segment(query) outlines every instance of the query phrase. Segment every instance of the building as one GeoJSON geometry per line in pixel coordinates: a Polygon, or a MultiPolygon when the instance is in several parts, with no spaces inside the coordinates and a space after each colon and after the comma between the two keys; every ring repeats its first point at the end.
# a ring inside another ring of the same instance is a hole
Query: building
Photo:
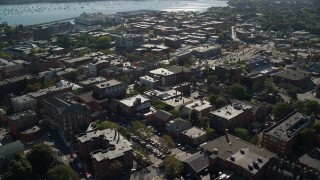
{"type": "Polygon", "coordinates": [[[180,137],[182,132],[192,127],[192,125],[190,121],[182,119],[183,118],[177,118],[170,121],[166,124],[166,130],[169,135],[175,138],[175,137],[179,138],[180,137]]]}
{"type": "Polygon", "coordinates": [[[146,119],[147,124],[148,124],[154,127],[162,129],[165,129],[166,125],[166,123],[170,121],[171,120],[175,119],[175,116],[168,112],[158,109],[160,110],[157,110],[153,113],[149,115],[146,119]]]}
{"type": "Polygon", "coordinates": [[[110,61],[104,60],[99,60],[101,61],[94,60],[91,64],[90,62],[88,66],[89,76],[92,77],[96,77],[98,76],[100,71],[106,68],[110,67],[110,61]]]}
{"type": "Polygon", "coordinates": [[[197,47],[193,49],[193,53],[196,57],[201,58],[209,57],[213,57],[221,54],[221,48],[220,46],[210,45],[206,45],[208,46],[203,46],[197,47]]]}
{"type": "Polygon", "coordinates": [[[41,134],[41,130],[39,128],[35,127],[39,121],[36,112],[31,110],[27,110],[19,113],[8,116],[7,117],[8,124],[11,131],[14,135],[16,137],[22,140],[30,140],[38,138],[41,134]],[[34,128],[34,131],[32,131],[32,128],[34,128]]]}
{"type": "Polygon", "coordinates": [[[186,130],[182,132],[181,137],[182,141],[189,145],[194,146],[205,143],[207,140],[207,133],[203,130],[200,129],[196,127],[192,127],[192,128],[186,130]]]}
{"type": "Polygon", "coordinates": [[[93,96],[99,99],[108,98],[114,98],[118,97],[123,96],[126,94],[126,85],[122,82],[121,82],[114,79],[94,85],[93,92],[93,96]]]}
{"type": "Polygon", "coordinates": [[[312,125],[314,121],[314,117],[302,113],[298,111],[294,111],[272,126],[267,129],[263,132],[261,145],[274,152],[285,155],[289,153],[292,149],[297,137],[299,134],[303,129],[312,125]]]}
{"type": "Polygon", "coordinates": [[[72,100],[67,97],[49,97],[43,101],[44,113],[48,122],[55,128],[57,128],[60,134],[66,137],[71,137],[76,134],[79,133],[79,127],[90,123],[90,115],[91,111],[90,110],[86,105],[78,103],[72,100]]]}
{"type": "Polygon", "coordinates": [[[189,82],[192,76],[196,74],[189,68],[182,66],[172,65],[174,66],[170,66],[165,69],[167,69],[172,72],[176,75],[177,83],[189,82]]]}
{"type": "Polygon", "coordinates": [[[144,113],[149,112],[151,106],[151,102],[150,99],[143,95],[138,94],[138,95],[133,96],[119,101],[118,106],[119,110],[127,115],[132,116],[138,115],[136,114],[138,113],[144,113]]]}
{"type": "Polygon", "coordinates": [[[24,95],[11,98],[12,106],[15,113],[30,109],[31,110],[36,110],[37,106],[37,102],[35,98],[34,98],[28,94],[24,95]]]}
{"type": "Polygon", "coordinates": [[[93,130],[76,136],[76,141],[74,145],[75,150],[79,156],[79,157],[90,161],[91,159],[92,168],[94,175],[97,179],[101,179],[106,177],[110,174],[109,168],[111,163],[116,160],[123,164],[123,170],[128,170],[132,168],[133,164],[133,151],[131,142],[125,139],[120,133],[115,130],[106,129],[104,130],[93,130]]]}
{"type": "Polygon", "coordinates": [[[150,71],[150,74],[154,77],[152,78],[159,79],[160,81],[160,85],[163,86],[168,86],[175,85],[177,82],[177,76],[173,72],[168,70],[168,69],[163,68],[160,68],[150,71]]]}
{"type": "Polygon", "coordinates": [[[116,48],[120,50],[121,51],[131,52],[135,50],[137,48],[143,44],[144,44],[144,39],[142,35],[136,34],[126,34],[124,35],[118,35],[114,38],[116,38],[116,48]]]}
{"type": "Polygon", "coordinates": [[[93,59],[93,58],[89,56],[85,56],[83,57],[79,57],[70,59],[66,59],[62,60],[65,66],[69,68],[76,68],[80,66],[81,65],[87,64],[88,63],[92,61],[93,59]]]}
{"type": "Polygon", "coordinates": [[[93,78],[89,78],[83,81],[79,82],[79,85],[82,86],[85,92],[92,90],[93,90],[95,84],[101,83],[107,81],[107,79],[103,77],[99,76],[100,77],[93,78]]]}
{"type": "Polygon", "coordinates": [[[0,160],[0,169],[4,169],[8,168],[9,165],[11,161],[15,158],[16,154],[24,151],[25,149],[25,148],[21,141],[19,140],[12,142],[11,143],[0,146],[0,155],[1,153],[0,160]]]}
{"type": "Polygon", "coordinates": [[[183,115],[190,116],[190,115],[192,111],[196,111],[199,117],[209,116],[210,112],[212,108],[211,104],[207,101],[199,100],[192,103],[186,105],[181,108],[181,114],[183,115]]]}
{"type": "Polygon", "coordinates": [[[49,28],[45,27],[36,27],[38,28],[33,28],[33,40],[48,40],[50,39],[50,35],[49,28]]]}
{"type": "Polygon", "coordinates": [[[226,132],[226,134],[216,139],[200,145],[200,149],[209,157],[209,165],[210,171],[231,171],[238,174],[241,177],[248,179],[269,179],[265,176],[269,162],[269,158],[276,156],[271,152],[267,150],[261,148],[241,139],[234,136],[226,132]]]}
{"type": "Polygon", "coordinates": [[[234,128],[244,126],[248,124],[252,121],[252,107],[246,104],[235,103],[233,104],[227,105],[221,108],[214,111],[210,112],[210,117],[209,117],[212,127],[219,133],[223,133],[224,129],[228,129],[233,130],[234,128]]]}
{"type": "Polygon", "coordinates": [[[160,83],[159,79],[156,79],[152,77],[145,75],[147,76],[143,76],[139,77],[139,80],[140,84],[144,84],[148,87],[153,89],[160,85],[160,83]]]}
{"type": "Polygon", "coordinates": [[[287,69],[283,71],[281,71],[275,75],[275,82],[278,84],[283,83],[298,87],[303,88],[309,87],[311,82],[311,74],[307,72],[299,70],[293,70],[287,69]]]}
{"type": "Polygon", "coordinates": [[[79,17],[75,18],[75,23],[82,25],[88,26],[92,26],[101,24],[105,24],[106,22],[107,16],[102,13],[98,12],[99,13],[82,13],[79,17]]]}
{"type": "Polygon", "coordinates": [[[183,174],[191,174],[190,177],[194,179],[201,179],[199,178],[201,174],[206,172],[208,170],[209,166],[209,159],[207,155],[202,152],[198,152],[194,154],[193,154],[182,159],[181,161],[184,165],[185,168],[184,169],[185,173],[183,174]]]}

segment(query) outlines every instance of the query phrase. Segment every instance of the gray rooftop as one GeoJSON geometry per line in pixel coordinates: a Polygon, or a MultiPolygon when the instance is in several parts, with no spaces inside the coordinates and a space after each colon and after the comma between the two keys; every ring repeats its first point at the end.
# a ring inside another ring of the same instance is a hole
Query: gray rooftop
{"type": "Polygon", "coordinates": [[[183,131],[183,134],[192,138],[197,138],[202,136],[206,134],[206,132],[196,127],[193,127],[187,130],[183,131]]]}
{"type": "Polygon", "coordinates": [[[292,70],[286,69],[288,70],[282,71],[280,71],[280,72],[276,74],[276,76],[284,78],[291,80],[300,80],[309,76],[310,74],[308,72],[295,70],[296,71],[292,70]]]}
{"type": "Polygon", "coordinates": [[[113,79],[111,80],[94,85],[99,88],[105,88],[114,86],[123,84],[123,83],[117,80],[113,79]]]}
{"type": "Polygon", "coordinates": [[[220,117],[224,119],[229,120],[243,113],[245,109],[252,109],[252,107],[246,104],[236,103],[235,104],[231,104],[223,107],[214,111],[210,112],[213,115],[220,117]]]}
{"type": "Polygon", "coordinates": [[[182,159],[182,162],[189,164],[189,165],[194,171],[198,173],[204,169],[209,167],[209,161],[208,156],[205,156],[204,153],[200,152],[196,152],[198,153],[192,154],[193,155],[187,157],[184,159],[182,159]]]}
{"type": "Polygon", "coordinates": [[[230,134],[228,134],[228,141],[226,137],[227,136],[220,136],[220,137],[216,139],[200,145],[201,149],[205,150],[208,152],[217,154],[215,155],[224,160],[230,157],[230,156],[244,148],[247,148],[254,153],[265,158],[269,158],[270,157],[275,156],[275,154],[267,150],[261,148],[255,145],[241,139],[230,134]]]}
{"type": "Polygon", "coordinates": [[[31,110],[27,110],[19,113],[17,113],[9,116],[7,117],[14,121],[23,120],[27,117],[35,116],[36,115],[35,111],[31,110]]]}
{"type": "Polygon", "coordinates": [[[290,140],[293,137],[297,135],[301,130],[310,125],[313,121],[313,117],[303,114],[298,111],[295,111],[290,114],[269,128],[265,130],[265,134],[272,136],[272,137],[286,141],[290,140]]]}
{"type": "Polygon", "coordinates": [[[96,130],[82,134],[81,134],[77,136],[77,140],[83,143],[94,140],[92,139],[95,138],[102,138],[110,142],[108,143],[114,145],[115,148],[111,150],[112,149],[106,150],[98,149],[98,150],[91,152],[91,158],[95,159],[97,161],[101,161],[105,159],[113,159],[117,157],[122,156],[124,152],[131,150],[132,150],[132,146],[131,142],[125,139],[120,133],[115,130],[107,129],[103,130],[96,130]]]}

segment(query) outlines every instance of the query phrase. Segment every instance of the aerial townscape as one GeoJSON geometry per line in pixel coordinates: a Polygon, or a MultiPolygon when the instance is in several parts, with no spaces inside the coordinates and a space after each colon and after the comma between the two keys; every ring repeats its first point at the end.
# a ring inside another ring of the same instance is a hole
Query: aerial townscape
{"type": "MultiPolygon", "coordinates": [[[[320,4],[318,0],[229,0],[224,7],[208,7],[203,11],[171,11],[147,9],[120,11],[114,14],[102,11],[84,12],[73,18],[33,25],[15,24],[6,21],[0,24],[0,180],[7,180],[103,180],[107,179],[118,180],[184,180],[315,180],[320,179],[320,4]]],[[[35,0],[31,3],[53,3],[66,1],[35,0]]],[[[6,9],[0,16],[4,17],[16,13],[6,9]]],[[[22,1],[3,1],[2,3],[16,4],[27,3],[22,1]]],[[[178,2],[187,5],[193,1],[178,2]]],[[[108,2],[99,1],[100,6],[108,2]]],[[[34,5],[23,5],[27,9],[34,5]]]]}

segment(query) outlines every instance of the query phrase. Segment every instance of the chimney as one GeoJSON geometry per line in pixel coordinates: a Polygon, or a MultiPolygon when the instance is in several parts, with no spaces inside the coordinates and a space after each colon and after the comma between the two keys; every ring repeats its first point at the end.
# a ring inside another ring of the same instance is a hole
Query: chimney
{"type": "Polygon", "coordinates": [[[225,129],[225,135],[227,142],[229,142],[228,133],[228,129],[225,129]]]}

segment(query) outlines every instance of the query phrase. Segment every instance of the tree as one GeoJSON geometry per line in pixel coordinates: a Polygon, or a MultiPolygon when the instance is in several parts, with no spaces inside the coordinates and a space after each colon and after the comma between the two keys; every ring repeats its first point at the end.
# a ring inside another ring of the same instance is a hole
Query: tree
{"type": "Polygon", "coordinates": [[[168,112],[177,117],[180,117],[180,112],[178,110],[174,109],[173,109],[168,112]]]}
{"type": "Polygon", "coordinates": [[[218,95],[214,94],[213,94],[208,97],[208,98],[211,105],[215,105],[216,101],[219,97],[218,95]]]}
{"type": "Polygon", "coordinates": [[[311,128],[307,128],[303,129],[300,133],[300,140],[301,144],[303,144],[308,146],[312,146],[316,143],[317,137],[316,130],[311,128]]]}
{"type": "Polygon", "coordinates": [[[267,78],[265,81],[264,85],[265,87],[266,92],[269,93],[274,93],[276,88],[275,89],[276,86],[273,80],[273,78],[267,78]]]}
{"type": "Polygon", "coordinates": [[[245,90],[243,86],[237,83],[238,84],[233,85],[230,90],[230,94],[235,98],[241,100],[247,99],[246,98],[246,94],[245,90]]]}
{"type": "Polygon", "coordinates": [[[249,134],[247,129],[238,127],[234,129],[234,135],[242,139],[247,140],[249,138],[249,134]]]}
{"type": "Polygon", "coordinates": [[[172,149],[173,148],[175,147],[175,144],[173,140],[170,136],[166,135],[162,136],[159,140],[159,141],[163,147],[172,149]]]}
{"type": "Polygon", "coordinates": [[[180,162],[174,154],[172,155],[168,155],[164,160],[163,165],[164,163],[165,173],[165,177],[168,179],[172,179],[177,178],[181,176],[183,171],[183,166],[182,162],[180,162]]]}
{"type": "Polygon", "coordinates": [[[63,164],[58,164],[60,165],[55,165],[55,166],[48,170],[47,174],[48,180],[75,180],[79,179],[79,178],[76,172],[73,171],[70,167],[63,164]]]}
{"type": "Polygon", "coordinates": [[[204,129],[208,127],[209,127],[209,122],[210,124],[209,119],[208,117],[201,117],[199,120],[199,124],[197,125],[201,128],[205,128],[204,129]]]}
{"type": "Polygon", "coordinates": [[[110,48],[111,42],[111,38],[107,36],[103,36],[99,37],[96,41],[96,47],[99,49],[106,49],[110,48]]]}
{"type": "Polygon", "coordinates": [[[289,96],[293,99],[297,99],[297,94],[301,91],[300,88],[296,87],[292,86],[294,87],[289,88],[289,90],[287,92],[289,96]]]}
{"type": "Polygon", "coordinates": [[[228,102],[224,97],[220,97],[216,100],[216,104],[215,102],[216,106],[216,108],[220,108],[228,104],[228,102]]]}
{"type": "Polygon", "coordinates": [[[132,127],[131,129],[133,133],[137,134],[139,137],[148,138],[152,136],[153,134],[154,129],[153,131],[153,129],[146,126],[147,125],[143,123],[138,121],[132,121],[131,123],[132,127]]]}
{"type": "Polygon", "coordinates": [[[98,128],[99,130],[110,129],[115,129],[117,128],[117,124],[113,122],[107,121],[99,121],[94,124],[93,125],[94,128],[98,128]]]}
{"type": "Polygon", "coordinates": [[[36,145],[32,148],[30,153],[27,156],[27,157],[31,164],[34,171],[40,174],[45,174],[47,171],[50,165],[53,161],[53,157],[51,147],[47,145],[43,144],[39,144],[37,145],[36,145]]]}
{"type": "Polygon", "coordinates": [[[118,128],[118,132],[124,137],[125,137],[125,138],[130,140],[131,138],[131,133],[129,129],[121,126],[118,128]]]}
{"type": "Polygon", "coordinates": [[[193,110],[192,110],[190,114],[190,115],[189,119],[193,126],[194,125],[198,125],[199,123],[199,116],[197,111],[193,110]]]}
{"type": "Polygon", "coordinates": [[[208,127],[207,126],[206,131],[208,138],[214,138],[215,136],[215,129],[208,127]]]}
{"type": "Polygon", "coordinates": [[[216,77],[218,76],[213,75],[209,75],[207,78],[207,83],[210,84],[214,83],[218,78],[216,77]]]}
{"type": "Polygon", "coordinates": [[[290,108],[288,104],[284,102],[280,102],[278,103],[274,106],[272,111],[274,115],[277,119],[281,119],[288,115],[290,112],[290,108]]]}
{"type": "Polygon", "coordinates": [[[298,100],[296,101],[292,104],[292,109],[295,109],[300,111],[304,111],[304,102],[298,100]]]}
{"type": "Polygon", "coordinates": [[[315,129],[317,133],[320,133],[320,122],[319,122],[315,124],[313,128],[314,129],[315,129]]]}
{"type": "Polygon", "coordinates": [[[320,106],[318,102],[314,100],[310,100],[306,102],[305,105],[305,109],[307,113],[313,113],[317,114],[319,112],[320,108],[320,106]]]}
{"type": "Polygon", "coordinates": [[[117,177],[121,176],[121,173],[123,169],[123,165],[120,161],[116,160],[112,162],[111,162],[109,166],[109,170],[111,178],[112,177],[117,177]]]}
{"type": "Polygon", "coordinates": [[[4,174],[3,177],[4,180],[11,180],[28,179],[33,179],[31,178],[32,174],[32,167],[30,163],[26,158],[24,155],[18,154],[17,154],[14,160],[11,161],[7,170],[4,174]]]}

